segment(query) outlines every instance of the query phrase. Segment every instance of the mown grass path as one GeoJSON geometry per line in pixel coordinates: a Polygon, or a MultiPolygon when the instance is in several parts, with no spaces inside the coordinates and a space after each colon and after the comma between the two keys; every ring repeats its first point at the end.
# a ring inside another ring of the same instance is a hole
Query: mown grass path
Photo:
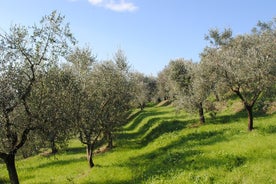
{"type": "MultiPolygon", "coordinates": [[[[93,183],[97,184],[110,183],[139,183],[223,183],[276,183],[276,114],[267,116],[259,116],[255,118],[256,129],[252,132],[247,132],[246,129],[247,118],[245,112],[240,112],[226,111],[221,113],[214,119],[207,118],[207,124],[198,126],[196,118],[185,113],[175,113],[174,109],[170,106],[165,106],[161,107],[151,107],[139,112],[137,110],[128,123],[124,126],[117,136],[116,146],[113,150],[95,155],[95,168],[89,169],[85,159],[85,150],[84,146],[80,144],[78,140],[72,140],[68,150],[57,155],[48,157],[42,156],[37,156],[23,160],[18,161],[17,166],[22,183],[93,183]]],[[[0,183],[7,179],[7,174],[3,164],[0,164],[0,183]]]]}

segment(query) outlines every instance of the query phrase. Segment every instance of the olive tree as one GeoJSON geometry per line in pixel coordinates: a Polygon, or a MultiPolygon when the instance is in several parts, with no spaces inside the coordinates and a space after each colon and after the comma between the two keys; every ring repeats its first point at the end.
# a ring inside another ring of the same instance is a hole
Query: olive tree
{"type": "Polygon", "coordinates": [[[276,43],[275,45],[276,35],[275,22],[271,22],[270,24],[263,23],[260,29],[255,29],[255,31],[250,34],[239,35],[233,38],[231,34],[220,33],[216,30],[212,30],[212,32],[217,32],[218,37],[215,37],[210,34],[210,39],[217,43],[217,40],[222,40],[222,36],[226,34],[227,41],[222,44],[217,44],[219,46],[213,47],[205,48],[205,61],[206,65],[212,68],[216,72],[217,80],[238,96],[244,105],[248,115],[248,129],[250,132],[253,128],[253,108],[259,97],[263,95],[267,89],[275,84],[275,79],[276,71],[275,73],[276,64],[275,60],[276,56],[276,43]]]}
{"type": "Polygon", "coordinates": [[[39,123],[40,123],[38,128],[37,133],[46,144],[44,144],[44,147],[51,148],[53,154],[58,153],[58,146],[65,146],[67,142],[73,134],[73,126],[76,115],[75,106],[77,102],[76,92],[78,91],[78,85],[76,82],[75,78],[70,71],[60,68],[56,66],[49,69],[45,74],[41,76],[39,81],[34,85],[34,89],[31,94],[30,99],[30,106],[33,111],[37,111],[39,123]]]}
{"type": "Polygon", "coordinates": [[[207,98],[210,94],[210,86],[212,81],[208,78],[208,74],[205,73],[201,63],[190,63],[191,65],[191,71],[190,69],[191,75],[191,82],[184,94],[179,97],[178,96],[178,101],[177,103],[182,107],[183,107],[189,112],[194,113],[192,112],[197,112],[199,116],[199,122],[201,123],[205,123],[204,108],[207,98]]]}
{"type": "Polygon", "coordinates": [[[199,63],[195,63],[189,60],[179,59],[170,62],[170,78],[175,86],[175,93],[176,91],[175,98],[176,98],[175,103],[178,107],[183,108],[187,111],[193,113],[198,112],[200,123],[205,123],[204,110],[204,104],[209,94],[210,85],[210,81],[204,70],[203,66],[199,63]]]}
{"type": "Polygon", "coordinates": [[[149,75],[151,76],[145,76],[143,82],[144,80],[144,82],[146,85],[147,92],[147,96],[148,102],[154,102],[156,100],[158,88],[157,90],[157,78],[153,76],[149,75]]]}
{"type": "Polygon", "coordinates": [[[85,48],[77,48],[69,55],[67,59],[71,64],[70,68],[74,74],[79,85],[79,90],[74,94],[77,98],[76,109],[75,107],[76,113],[75,126],[81,142],[86,145],[87,158],[90,168],[94,167],[93,156],[93,151],[98,140],[101,134],[102,130],[99,123],[102,113],[101,108],[106,105],[102,103],[98,97],[96,92],[98,87],[94,85],[94,81],[91,77],[93,68],[93,64],[96,62],[96,58],[92,54],[92,50],[88,47],[85,48]]]}
{"type": "Polygon", "coordinates": [[[152,102],[157,95],[157,79],[151,76],[146,76],[143,74],[138,72],[134,72],[132,73],[131,74],[131,79],[133,92],[132,97],[133,95],[133,105],[137,107],[137,105],[142,110],[143,110],[147,103],[152,102]]]}
{"type": "Polygon", "coordinates": [[[174,98],[175,94],[175,89],[174,91],[175,85],[172,84],[170,77],[170,70],[169,66],[166,66],[163,70],[158,73],[157,80],[157,97],[161,100],[172,100],[174,98]]]}
{"type": "Polygon", "coordinates": [[[120,70],[126,74],[129,72],[130,68],[130,66],[129,66],[127,57],[125,53],[122,49],[118,49],[115,53],[113,59],[117,66],[119,70],[120,70]]]}
{"type": "Polygon", "coordinates": [[[15,165],[15,156],[17,152],[25,143],[31,130],[37,128],[36,123],[37,114],[35,112],[31,112],[29,105],[29,97],[34,87],[38,74],[46,71],[48,67],[62,56],[66,54],[69,49],[70,43],[74,43],[75,41],[70,31],[68,24],[64,24],[64,17],[60,15],[56,12],[52,12],[50,15],[43,17],[39,25],[35,25],[31,27],[17,26],[19,25],[12,26],[9,33],[0,33],[0,54],[1,58],[0,73],[0,87],[1,91],[0,96],[0,143],[0,158],[3,159],[6,165],[11,183],[19,183],[18,177],[15,165]]]}
{"type": "Polygon", "coordinates": [[[114,134],[121,125],[126,122],[129,110],[130,110],[130,102],[132,98],[132,94],[130,93],[131,89],[131,84],[129,78],[124,71],[121,70],[114,62],[110,61],[105,61],[105,62],[94,64],[93,71],[91,75],[93,83],[93,86],[95,86],[94,92],[98,99],[101,103],[100,109],[102,114],[100,118],[100,124],[104,134],[108,142],[108,148],[113,148],[113,142],[114,134]]]}
{"type": "Polygon", "coordinates": [[[137,72],[133,72],[132,74],[131,72],[132,91],[133,95],[134,98],[132,100],[133,106],[136,107],[138,106],[141,110],[143,110],[145,106],[148,101],[148,95],[147,87],[143,79],[144,79],[144,75],[141,73],[137,72]]]}

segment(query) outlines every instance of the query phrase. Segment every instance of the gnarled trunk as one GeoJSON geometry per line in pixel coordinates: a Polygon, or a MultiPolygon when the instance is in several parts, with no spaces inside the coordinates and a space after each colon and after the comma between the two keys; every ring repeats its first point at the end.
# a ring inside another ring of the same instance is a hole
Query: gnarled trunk
{"type": "Polygon", "coordinates": [[[141,112],[145,107],[145,103],[143,102],[144,103],[140,103],[139,105],[141,112]]]}
{"type": "Polygon", "coordinates": [[[253,107],[254,105],[261,93],[261,91],[256,92],[253,97],[252,100],[248,101],[250,100],[247,101],[240,92],[239,90],[233,90],[239,97],[242,101],[247,112],[248,116],[248,131],[252,131],[254,129],[253,126],[253,107]]]}
{"type": "Polygon", "coordinates": [[[205,120],[203,106],[201,102],[199,105],[199,112],[200,122],[201,124],[205,123],[205,120]]]}
{"type": "Polygon", "coordinates": [[[254,129],[253,126],[253,106],[245,105],[246,111],[247,109],[248,119],[248,131],[252,131],[254,129]]]}
{"type": "Polygon", "coordinates": [[[55,140],[51,140],[50,142],[51,146],[51,150],[52,154],[56,154],[58,151],[57,147],[56,146],[55,140]]]}
{"type": "Polygon", "coordinates": [[[93,148],[94,150],[93,146],[94,148],[93,144],[87,144],[87,149],[86,147],[87,154],[87,158],[90,168],[94,167],[93,156],[93,148]]]}
{"type": "Polygon", "coordinates": [[[15,147],[15,149],[8,153],[8,154],[0,152],[0,158],[3,159],[6,165],[6,167],[8,171],[10,182],[12,184],[19,184],[19,181],[17,172],[15,164],[15,156],[17,152],[17,150],[21,148],[25,143],[27,139],[27,136],[31,129],[32,128],[26,128],[23,132],[22,136],[21,137],[21,141],[15,147]]]}
{"type": "Polygon", "coordinates": [[[107,133],[107,137],[108,145],[107,147],[110,149],[114,148],[113,147],[113,141],[112,134],[109,130],[107,133]]]}
{"type": "Polygon", "coordinates": [[[15,165],[15,154],[11,153],[9,154],[7,154],[4,159],[4,161],[6,165],[6,167],[8,171],[9,177],[11,184],[19,184],[19,181],[17,171],[15,165]]]}

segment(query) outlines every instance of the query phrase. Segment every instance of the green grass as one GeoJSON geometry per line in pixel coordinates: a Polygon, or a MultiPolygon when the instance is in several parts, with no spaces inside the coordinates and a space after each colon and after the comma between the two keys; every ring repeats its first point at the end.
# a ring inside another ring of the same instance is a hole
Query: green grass
{"type": "MultiPolygon", "coordinates": [[[[215,119],[207,118],[207,124],[198,126],[196,117],[187,114],[183,112],[177,114],[171,106],[148,107],[142,112],[135,111],[131,118],[130,122],[124,126],[117,137],[116,146],[113,150],[94,156],[95,168],[89,169],[85,156],[85,150],[84,146],[80,144],[78,140],[72,140],[67,151],[65,151],[55,156],[37,156],[22,160],[17,161],[18,174],[22,183],[93,183],[97,184],[110,183],[118,184],[125,183],[152,183],[156,184],[167,183],[177,183],[182,184],[189,183],[216,183],[235,184],[243,183],[250,184],[260,183],[269,184],[276,183],[276,114],[268,115],[259,115],[254,119],[255,129],[251,132],[247,132],[247,119],[245,111],[233,111],[231,106],[224,111],[219,113],[215,119]]],[[[8,175],[4,165],[0,163],[0,183],[6,181],[8,175]]]]}

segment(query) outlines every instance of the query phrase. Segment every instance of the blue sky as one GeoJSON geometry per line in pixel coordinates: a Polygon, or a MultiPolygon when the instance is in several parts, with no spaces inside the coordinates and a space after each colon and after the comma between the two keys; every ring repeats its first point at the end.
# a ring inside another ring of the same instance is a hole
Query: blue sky
{"type": "Polygon", "coordinates": [[[276,0],[164,0],[2,0],[0,4],[0,29],[7,31],[11,24],[31,25],[40,20],[42,16],[50,14],[54,9],[66,17],[66,21],[69,22],[73,33],[78,40],[80,46],[89,45],[99,60],[104,60],[111,59],[118,49],[123,49],[132,68],[148,75],[156,75],[160,71],[168,64],[170,60],[178,58],[192,59],[194,61],[199,61],[199,55],[208,43],[204,38],[210,28],[216,28],[223,29],[232,27],[234,34],[249,33],[256,24],[258,20],[265,21],[269,21],[276,16],[276,0]]]}

